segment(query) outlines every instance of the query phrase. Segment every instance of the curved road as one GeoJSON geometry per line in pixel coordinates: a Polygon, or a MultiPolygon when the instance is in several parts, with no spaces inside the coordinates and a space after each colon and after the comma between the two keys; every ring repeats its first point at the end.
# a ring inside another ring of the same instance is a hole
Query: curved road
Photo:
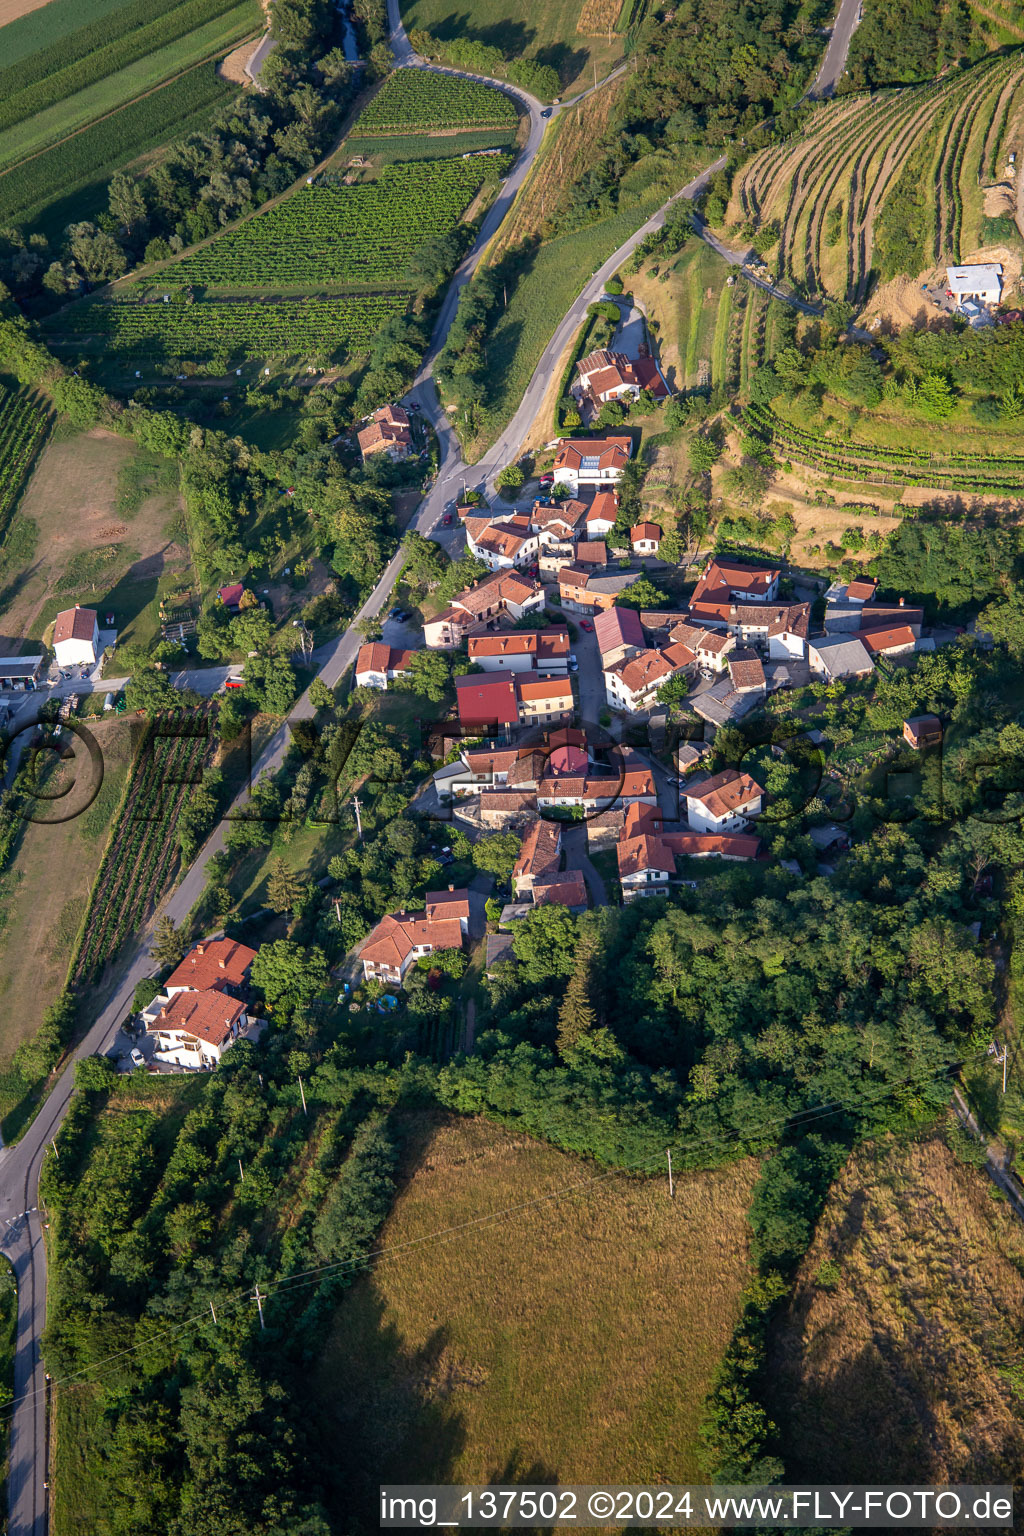
{"type": "MultiPolygon", "coordinates": [[[[153,970],[149,933],[141,935],[121,967],[121,976],[107,1004],[77,1048],[19,1144],[0,1150],[0,1243],[14,1267],[19,1290],[8,1492],[10,1536],[46,1536],[48,1525],[47,1460],[47,1385],[39,1344],[45,1325],[46,1261],[41,1214],[37,1210],[40,1171],[71,1100],[76,1061],[109,1048],[128,1013],[136,984],[153,970]]],[[[477,240],[458,268],[437,320],[426,357],[407,398],[418,405],[438,435],[442,465],[411,526],[425,535],[432,532],[466,477],[491,485],[498,470],[515,456],[536,415],[553,369],[606,282],[648,233],[661,227],[671,206],[681,198],[694,198],[726,160],[720,157],[677,193],[598,268],[564,317],[540,358],[517,412],[494,447],[471,469],[462,462],[459,444],[441,408],[432,379],[433,366],[453,318],[460,291],[472,275],[530,169],[544,135],[546,109],[551,119],[581,98],[547,109],[526,93],[501,81],[488,81],[525,104],[530,116],[529,140],[486,217],[477,240]]],[[[405,559],[399,547],[345,634],[317,651],[321,680],[333,687],[352,664],[362,640],[355,626],[360,618],[379,615],[389,601],[405,559]]],[[[207,861],[224,846],[224,822],[215,830],[179,884],[159,906],[158,913],[181,925],[203,891],[207,861]]],[[[842,0],[829,52],[813,89],[818,94],[839,78],[861,0],[842,0]]],[[[413,53],[401,22],[397,0],[387,0],[395,64],[434,69],[413,53]]],[[[281,766],[291,738],[285,721],[252,767],[252,783],[281,766]]],[[[310,719],[314,713],[307,691],[293,708],[291,720],[310,719]]]]}

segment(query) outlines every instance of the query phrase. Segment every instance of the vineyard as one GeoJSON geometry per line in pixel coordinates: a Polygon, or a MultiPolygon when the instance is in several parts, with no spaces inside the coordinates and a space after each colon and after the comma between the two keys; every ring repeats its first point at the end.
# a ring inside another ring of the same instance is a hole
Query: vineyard
{"type": "Polygon", "coordinates": [[[403,68],[392,73],[358,119],[357,132],[364,136],[423,130],[454,130],[467,128],[504,127],[515,130],[518,115],[512,101],[505,93],[483,84],[421,69],[403,68]]]}
{"type": "Polygon", "coordinates": [[[408,294],[369,294],[328,299],[276,300],[255,305],[249,302],[206,300],[200,303],[121,302],[84,305],[55,318],[60,326],[59,346],[74,343],[76,351],[111,350],[140,357],[171,359],[250,356],[282,358],[331,351],[340,346],[357,350],[365,347],[380,327],[407,307],[408,294]]]}
{"type": "Polygon", "coordinates": [[[198,781],[212,739],[208,712],[180,709],[154,719],[143,738],[128,783],[126,797],[92,891],[76,955],[70,967],[69,985],[78,986],[92,981],[125,940],[142,929],[152,905],[159,899],[169,878],[178,847],[173,834],[178,812],[192,784],[198,781]]]}
{"type": "Polygon", "coordinates": [[[160,359],[329,356],[341,349],[362,350],[388,320],[406,310],[417,288],[413,258],[426,243],[453,228],[483,185],[497,180],[508,166],[505,155],[485,158],[387,165],[376,180],[353,186],[310,186],[162,272],[157,280],[118,288],[116,296],[68,306],[46,322],[56,345],[160,359]],[[263,301],[256,306],[238,295],[259,290],[263,301]],[[298,297],[313,288],[318,296],[298,297]]]}
{"type": "Polygon", "coordinates": [[[935,263],[956,262],[984,243],[984,189],[1001,171],[1024,110],[1024,63],[1011,57],[990,60],[941,82],[823,105],[814,112],[800,136],[754,154],[736,175],[726,219],[732,228],[755,228],[775,222],[779,229],[778,249],[768,250],[769,265],[808,295],[844,295],[857,304],[863,304],[877,260],[878,233],[888,213],[900,230],[911,224],[920,250],[920,270],[935,263]]]}
{"type": "Polygon", "coordinates": [[[777,454],[809,466],[828,476],[900,487],[933,487],[952,492],[1021,496],[1024,491],[1024,454],[971,451],[930,452],[927,448],[897,447],[830,439],[823,431],[798,426],[767,406],[751,404],[746,407],[746,420],[751,431],[774,448],[777,454]]]}
{"type": "Polygon", "coordinates": [[[51,419],[48,409],[29,391],[22,389],[16,393],[0,388],[0,542],[5,537],[19,496],[49,430],[51,419]]]}

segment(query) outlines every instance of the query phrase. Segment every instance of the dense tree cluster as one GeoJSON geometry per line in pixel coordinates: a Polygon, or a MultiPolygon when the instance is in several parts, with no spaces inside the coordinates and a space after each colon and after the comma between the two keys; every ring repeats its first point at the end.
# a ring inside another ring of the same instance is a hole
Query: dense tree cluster
{"type": "Polygon", "coordinates": [[[846,74],[838,87],[842,92],[931,79],[942,69],[960,61],[975,62],[985,51],[984,30],[976,24],[967,0],[945,0],[937,5],[931,0],[868,0],[864,7],[864,15],[851,40],[846,74]]]}

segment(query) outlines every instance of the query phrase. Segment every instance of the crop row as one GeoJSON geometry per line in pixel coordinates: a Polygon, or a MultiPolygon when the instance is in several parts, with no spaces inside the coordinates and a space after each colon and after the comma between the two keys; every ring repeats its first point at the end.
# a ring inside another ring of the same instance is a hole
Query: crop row
{"type": "Polygon", "coordinates": [[[387,321],[406,310],[410,297],[408,292],[260,303],[202,300],[195,303],[93,303],[76,306],[54,317],[53,326],[59,339],[102,339],[104,351],[156,358],[202,358],[216,356],[259,358],[333,354],[342,349],[362,350],[387,321]]]}
{"type": "Polygon", "coordinates": [[[747,406],[747,421],[757,434],[780,447],[790,456],[828,472],[894,485],[918,486],[941,485],[944,489],[977,492],[1018,492],[1024,481],[1024,459],[1011,455],[987,455],[975,453],[951,454],[941,458],[909,450],[905,452],[866,445],[843,445],[793,426],[762,406],[747,406]]]}
{"type": "Polygon", "coordinates": [[[403,68],[392,73],[361,115],[356,125],[355,133],[367,135],[418,129],[445,129],[467,127],[516,126],[517,114],[511,99],[501,91],[480,83],[422,69],[403,68]]]}
{"type": "Polygon", "coordinates": [[[236,6],[238,0],[178,0],[155,17],[146,15],[143,7],[135,5],[126,8],[131,17],[131,25],[109,39],[122,16],[120,12],[100,25],[82,29],[94,44],[86,53],[72,57],[77,34],[41,51],[19,65],[0,70],[0,130],[27,119],[193,31],[236,6]]]}
{"type": "Polygon", "coordinates": [[[174,830],[178,813],[192,783],[197,781],[211,739],[204,716],[187,717],[165,716],[152,723],[141,744],[133,767],[130,787],[93,888],[72,975],[72,985],[88,981],[117,950],[126,937],[142,928],[150,905],[158,899],[166,883],[176,849],[174,830]]]}
{"type": "Polygon", "coordinates": [[[160,275],[161,286],[192,285],[273,290],[357,284],[376,286],[410,281],[409,260],[429,239],[446,233],[457,223],[485,181],[498,179],[507,167],[507,156],[386,165],[377,179],[357,186],[311,186],[219,238],[160,275]]]}
{"type": "Polygon", "coordinates": [[[0,539],[5,535],[15,504],[48,431],[51,419],[47,409],[24,389],[16,393],[0,389],[0,539]]]}
{"type": "Polygon", "coordinates": [[[188,120],[229,98],[237,88],[218,78],[212,62],[196,66],[175,80],[116,111],[56,145],[0,174],[0,225],[22,223],[57,200],[106,177],[137,155],[168,140],[188,120]]]}

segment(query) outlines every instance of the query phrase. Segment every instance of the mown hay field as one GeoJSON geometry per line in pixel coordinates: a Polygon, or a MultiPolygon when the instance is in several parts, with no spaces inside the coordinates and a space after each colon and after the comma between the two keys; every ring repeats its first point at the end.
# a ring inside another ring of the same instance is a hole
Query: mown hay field
{"type": "Polygon", "coordinates": [[[316,1381],[316,1418],[331,1455],[334,1503],[351,1528],[376,1525],[376,1485],[385,1481],[478,1483],[507,1479],[699,1482],[697,1435],[704,1397],[735,1323],[748,1270],[745,1215],[758,1166],[751,1160],[679,1179],[670,1202],[664,1178],[640,1181],[598,1168],[482,1120],[422,1116],[410,1125],[405,1182],[380,1242],[395,1252],[357,1282],[338,1310],[316,1381]],[[466,1222],[525,1202],[538,1202],[474,1229],[466,1222]],[[542,1196],[574,1185],[578,1192],[554,1200],[542,1196]],[[443,1227],[453,1231],[441,1241],[419,1241],[443,1227]]]}

